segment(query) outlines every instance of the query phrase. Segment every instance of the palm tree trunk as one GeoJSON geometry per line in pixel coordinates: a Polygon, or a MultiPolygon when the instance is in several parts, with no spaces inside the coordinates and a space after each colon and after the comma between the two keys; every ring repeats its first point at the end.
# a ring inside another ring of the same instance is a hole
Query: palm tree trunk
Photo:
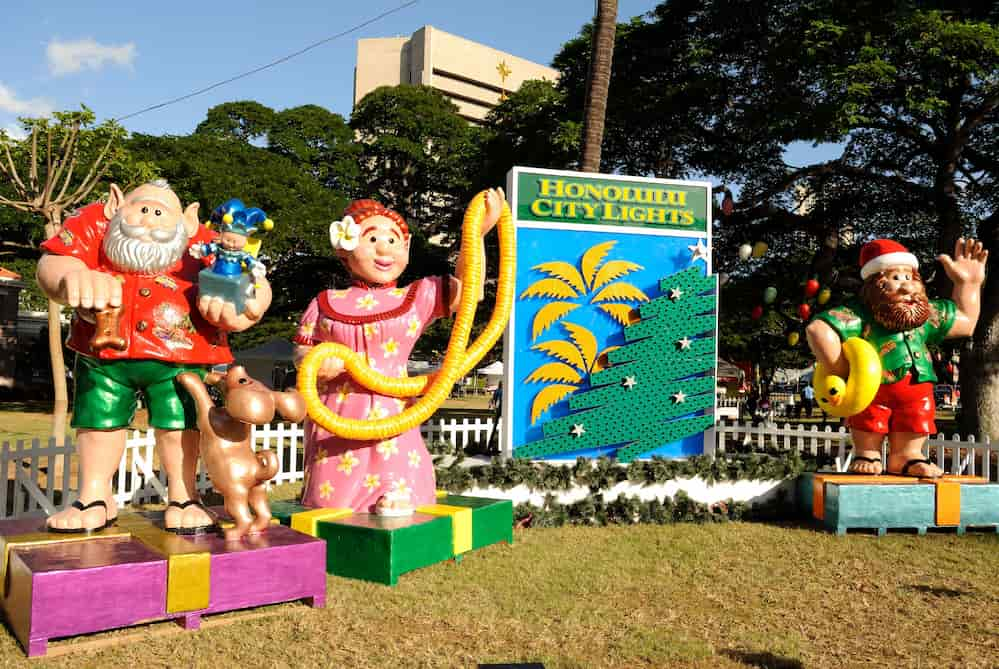
{"type": "Polygon", "coordinates": [[[583,143],[580,170],[598,173],[600,167],[601,153],[616,28],[617,8],[617,0],[597,0],[596,14],[594,23],[590,66],[582,129],[583,143]]]}
{"type": "MultiPolygon", "coordinates": [[[[54,399],[52,429],[52,435],[58,445],[64,445],[68,412],[68,389],[67,389],[60,316],[61,316],[61,305],[49,299],[48,306],[48,326],[49,330],[48,339],[54,391],[54,399]]],[[[48,222],[45,227],[46,237],[50,238],[59,232],[61,225],[61,211],[52,211],[48,222]]]]}

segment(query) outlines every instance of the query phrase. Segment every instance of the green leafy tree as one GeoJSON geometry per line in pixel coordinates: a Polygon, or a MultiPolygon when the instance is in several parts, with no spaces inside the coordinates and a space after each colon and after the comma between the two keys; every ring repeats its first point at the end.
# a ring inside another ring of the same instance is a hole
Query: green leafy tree
{"type": "MultiPolygon", "coordinates": [[[[65,215],[85,202],[111,179],[126,184],[140,181],[151,175],[151,165],[134,157],[121,146],[126,134],[121,126],[112,121],[96,124],[93,112],[84,106],[78,111],[55,112],[51,118],[23,118],[18,120],[26,135],[25,139],[15,139],[0,130],[0,145],[3,153],[0,157],[0,206],[8,209],[0,218],[0,228],[3,234],[0,253],[16,256],[20,269],[27,269],[39,259],[38,243],[59,233],[65,215]]],[[[49,345],[55,397],[53,434],[59,443],[64,439],[68,399],[60,322],[61,305],[48,301],[49,345]]]]}

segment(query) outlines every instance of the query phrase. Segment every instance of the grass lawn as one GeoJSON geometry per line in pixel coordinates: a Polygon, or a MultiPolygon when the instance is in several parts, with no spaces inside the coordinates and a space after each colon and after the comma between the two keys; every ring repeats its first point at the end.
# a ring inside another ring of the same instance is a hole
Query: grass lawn
{"type": "MultiPolygon", "coordinates": [[[[291,603],[258,610],[258,615],[189,633],[168,622],[51,643],[51,652],[99,639],[122,643],[30,663],[10,633],[0,634],[0,664],[7,666],[169,667],[262,666],[293,667],[474,667],[478,663],[542,661],[546,667],[691,667],[994,666],[999,653],[999,581],[999,537],[992,535],[890,535],[880,539],[866,535],[835,536],[806,527],[732,523],[726,524],[517,530],[515,546],[493,546],[470,554],[460,563],[446,563],[405,575],[394,588],[329,576],[326,608],[318,611],[291,603]]],[[[234,613],[207,619],[219,623],[234,613]]]]}

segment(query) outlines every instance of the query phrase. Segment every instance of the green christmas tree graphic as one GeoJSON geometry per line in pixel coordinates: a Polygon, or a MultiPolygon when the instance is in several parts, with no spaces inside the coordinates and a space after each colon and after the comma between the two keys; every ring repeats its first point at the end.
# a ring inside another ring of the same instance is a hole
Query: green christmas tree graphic
{"type": "Polygon", "coordinates": [[[587,449],[617,446],[616,457],[619,462],[628,462],[671,442],[700,433],[714,425],[714,415],[703,411],[713,408],[715,391],[717,286],[715,276],[704,276],[700,267],[691,267],[658,282],[661,296],[639,307],[640,321],[624,326],[623,332],[626,344],[608,353],[610,366],[589,376],[589,389],[576,392],[569,399],[570,414],[547,422],[542,426],[544,437],[515,449],[515,457],[546,457],[587,449]]]}

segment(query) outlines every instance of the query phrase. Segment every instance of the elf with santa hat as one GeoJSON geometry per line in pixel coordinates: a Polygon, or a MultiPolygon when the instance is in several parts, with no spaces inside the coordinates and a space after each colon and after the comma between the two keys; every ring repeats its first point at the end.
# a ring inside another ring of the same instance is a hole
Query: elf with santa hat
{"type": "Polygon", "coordinates": [[[868,341],[879,354],[883,371],[881,385],[871,405],[864,411],[847,419],[854,445],[854,455],[850,468],[852,472],[870,474],[890,473],[920,477],[940,477],[943,471],[922,456],[927,434],[936,432],[933,388],[936,378],[928,346],[949,338],[971,336],[980,314],[980,294],[988,252],[975,240],[962,238],[956,243],[953,257],[943,254],[938,259],[954,286],[951,299],[928,300],[915,256],[899,243],[884,239],[871,241],[862,248],[860,256],[861,275],[864,283],[858,299],[819,314],[806,330],[810,348],[818,361],[837,376],[848,376],[849,365],[843,353],[842,342],[851,337],[860,337],[868,341]],[[886,435],[889,445],[887,463],[881,463],[881,446],[886,435]]]}

